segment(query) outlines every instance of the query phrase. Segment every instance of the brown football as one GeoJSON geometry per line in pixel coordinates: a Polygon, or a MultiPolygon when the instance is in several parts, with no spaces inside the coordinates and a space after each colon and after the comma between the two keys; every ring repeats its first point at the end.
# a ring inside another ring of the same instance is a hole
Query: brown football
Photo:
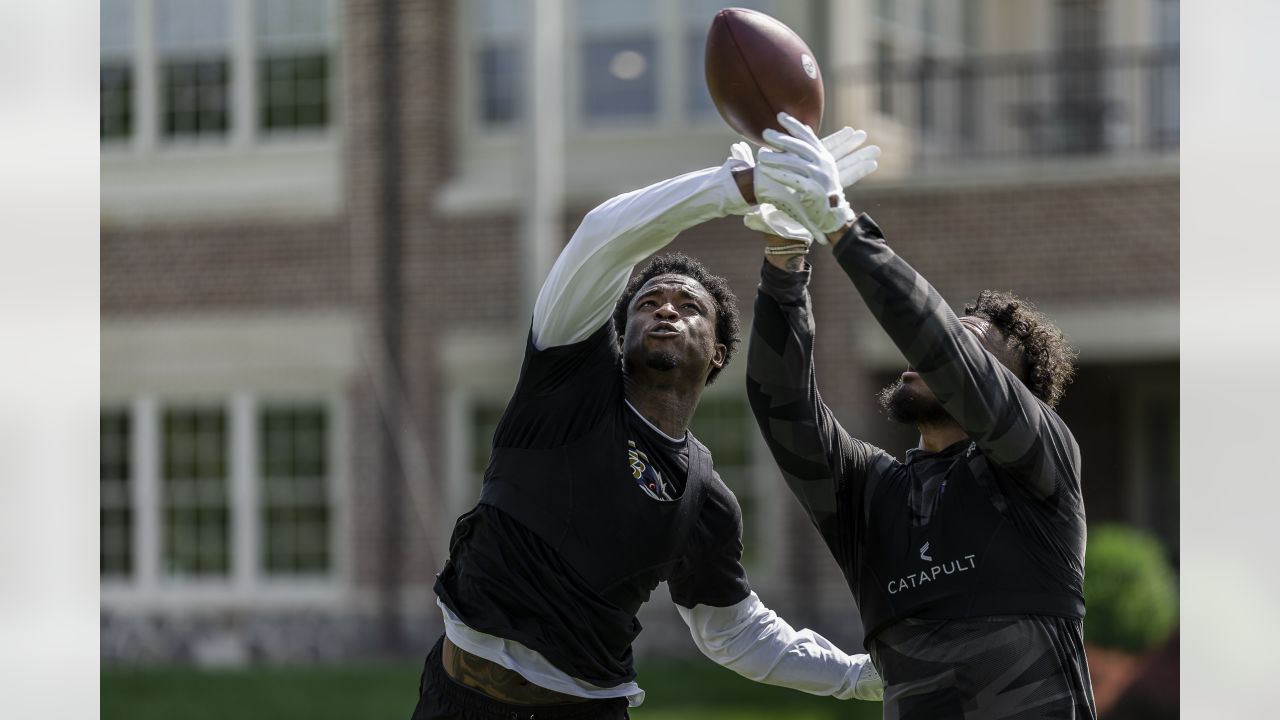
{"type": "Polygon", "coordinates": [[[739,8],[726,8],[718,12],[712,22],[706,42],[705,71],[708,90],[719,113],[734,130],[757,144],[763,144],[762,133],[767,127],[782,131],[776,119],[778,112],[786,111],[818,132],[823,113],[824,95],[822,77],[813,53],[797,34],[775,18],[760,12],[739,8]]]}

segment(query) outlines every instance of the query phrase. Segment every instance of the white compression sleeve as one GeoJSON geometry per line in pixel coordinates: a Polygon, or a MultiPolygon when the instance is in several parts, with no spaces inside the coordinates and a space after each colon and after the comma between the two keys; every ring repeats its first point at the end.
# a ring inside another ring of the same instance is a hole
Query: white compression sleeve
{"type": "Polygon", "coordinates": [[[754,681],[791,688],[812,694],[846,699],[881,700],[883,684],[868,655],[848,655],[820,635],[808,629],[796,630],[761,603],[754,591],[747,598],[732,606],[722,608],[702,605],[689,609],[676,604],[679,613],[689,627],[696,645],[710,659],[754,681]]]}
{"type": "Polygon", "coordinates": [[[555,263],[541,289],[534,308],[532,329],[534,345],[540,349],[570,344],[585,339],[608,319],[636,263],[670,243],[680,231],[728,214],[743,214],[749,209],[730,172],[747,164],[731,157],[723,166],[693,172],[612,198],[588,213],[555,263]]]}

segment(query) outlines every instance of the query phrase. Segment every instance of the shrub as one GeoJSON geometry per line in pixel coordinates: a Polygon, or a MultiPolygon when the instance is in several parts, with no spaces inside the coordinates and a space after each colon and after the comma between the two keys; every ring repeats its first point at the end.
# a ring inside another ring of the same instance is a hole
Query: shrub
{"type": "Polygon", "coordinates": [[[1087,612],[1084,624],[1085,640],[1101,646],[1135,652],[1151,648],[1165,638],[1178,622],[1178,590],[1173,571],[1157,541],[1145,532],[1118,525],[1103,525],[1089,530],[1086,554],[1086,571],[1084,590],[1087,612]]]}

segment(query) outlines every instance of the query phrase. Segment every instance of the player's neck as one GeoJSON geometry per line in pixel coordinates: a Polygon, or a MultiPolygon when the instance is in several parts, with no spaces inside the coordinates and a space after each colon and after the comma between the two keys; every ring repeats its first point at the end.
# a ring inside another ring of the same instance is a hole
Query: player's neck
{"type": "Polygon", "coordinates": [[[684,435],[695,410],[702,391],[702,386],[688,387],[683,384],[663,383],[652,383],[653,378],[627,376],[624,382],[624,394],[627,400],[638,413],[665,434],[671,437],[680,437],[684,435]]]}
{"type": "Polygon", "coordinates": [[[938,452],[968,437],[964,430],[957,424],[953,422],[949,422],[941,424],[917,425],[921,434],[919,448],[929,452],[938,452]]]}

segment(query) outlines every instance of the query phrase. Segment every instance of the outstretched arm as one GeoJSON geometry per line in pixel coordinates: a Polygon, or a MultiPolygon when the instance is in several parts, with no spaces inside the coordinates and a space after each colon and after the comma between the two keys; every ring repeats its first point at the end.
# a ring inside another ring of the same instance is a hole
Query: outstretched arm
{"type": "Polygon", "coordinates": [[[814,327],[808,290],[810,268],[799,259],[799,270],[780,269],[772,258],[762,266],[747,361],[747,394],[758,425],[787,484],[800,501],[814,526],[819,530],[846,576],[856,571],[854,558],[865,517],[866,500],[874,491],[876,484],[896,467],[896,460],[880,449],[850,436],[839,424],[819,393],[813,362],[814,327]]]}
{"type": "Polygon", "coordinates": [[[723,166],[693,172],[612,198],[588,213],[554,264],[540,292],[534,308],[532,333],[535,346],[539,349],[567,345],[584,339],[606,322],[636,263],[670,243],[680,232],[701,223],[731,214],[744,214],[749,208],[732,171],[750,167],[750,154],[743,148],[736,150],[723,166]]]}
{"type": "Polygon", "coordinates": [[[954,420],[974,439],[991,460],[1016,472],[1041,498],[1051,496],[1066,477],[1078,478],[1079,449],[1062,419],[1035,395],[967,330],[933,287],[887,245],[878,226],[863,213],[834,246],[836,259],[855,285],[870,311],[954,420]]]}

